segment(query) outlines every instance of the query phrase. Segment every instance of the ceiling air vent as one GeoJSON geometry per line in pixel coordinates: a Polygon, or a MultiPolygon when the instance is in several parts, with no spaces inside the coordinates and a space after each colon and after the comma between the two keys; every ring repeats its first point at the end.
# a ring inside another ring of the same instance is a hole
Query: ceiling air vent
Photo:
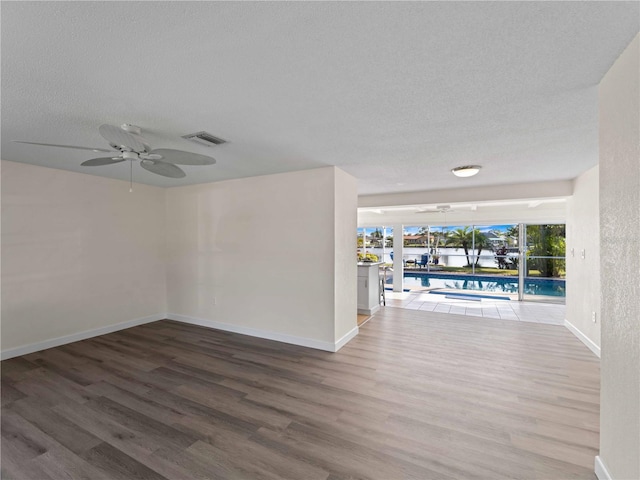
{"type": "Polygon", "coordinates": [[[213,135],[204,131],[194,133],[181,136],[187,140],[191,140],[198,143],[209,147],[226,143],[226,140],[216,137],[213,135]]]}

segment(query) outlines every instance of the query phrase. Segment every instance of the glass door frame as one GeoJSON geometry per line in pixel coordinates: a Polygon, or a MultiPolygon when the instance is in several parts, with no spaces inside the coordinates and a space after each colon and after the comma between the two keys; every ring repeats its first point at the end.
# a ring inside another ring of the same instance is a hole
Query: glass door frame
{"type": "MultiPolygon", "coordinates": [[[[529,245],[527,235],[527,227],[531,226],[552,225],[565,225],[566,229],[566,223],[548,223],[518,223],[519,246],[518,255],[519,260],[518,273],[518,301],[534,301],[551,302],[555,303],[550,297],[540,295],[537,299],[535,294],[526,294],[524,289],[526,277],[528,270],[528,261],[535,259],[548,259],[566,261],[566,243],[565,248],[564,256],[534,255],[528,255],[529,245]]],[[[565,264],[565,283],[566,281],[566,262],[565,264]]],[[[565,232],[565,243],[566,241],[566,230],[565,232]]],[[[550,280],[556,277],[549,277],[550,280]]],[[[566,303],[566,297],[563,298],[566,303]]]]}

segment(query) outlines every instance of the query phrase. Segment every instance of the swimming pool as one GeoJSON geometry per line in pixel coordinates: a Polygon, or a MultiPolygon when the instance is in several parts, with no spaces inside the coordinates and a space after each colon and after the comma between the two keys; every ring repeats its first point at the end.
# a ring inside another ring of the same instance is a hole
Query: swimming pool
{"type": "MultiPolygon", "coordinates": [[[[422,287],[470,290],[514,294],[518,294],[518,277],[505,277],[489,275],[452,274],[432,273],[404,272],[404,285],[409,288],[422,287]]],[[[525,294],[561,297],[565,297],[565,280],[544,278],[525,277],[525,294]]],[[[387,283],[392,283],[392,278],[388,276],[387,283]]]]}

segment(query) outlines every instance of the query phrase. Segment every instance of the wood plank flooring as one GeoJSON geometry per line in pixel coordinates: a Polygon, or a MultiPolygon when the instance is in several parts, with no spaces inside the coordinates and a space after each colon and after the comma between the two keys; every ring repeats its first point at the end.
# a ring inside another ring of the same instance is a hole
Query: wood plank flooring
{"type": "Polygon", "coordinates": [[[593,466],[599,438],[599,360],[563,327],[387,308],[376,314],[340,352],[334,354],[165,320],[2,362],[2,479],[320,479],[594,479],[593,466]]]}

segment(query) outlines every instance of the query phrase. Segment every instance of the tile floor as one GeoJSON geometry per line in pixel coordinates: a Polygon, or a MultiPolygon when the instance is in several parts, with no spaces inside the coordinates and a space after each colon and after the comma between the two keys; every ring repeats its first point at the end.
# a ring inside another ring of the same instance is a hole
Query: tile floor
{"type": "Polygon", "coordinates": [[[534,302],[524,302],[500,300],[482,299],[478,301],[450,298],[446,298],[445,295],[433,294],[423,291],[398,292],[386,291],[386,306],[388,307],[456,314],[469,316],[495,318],[507,320],[563,325],[565,318],[565,305],[559,304],[549,304],[534,302]]]}

